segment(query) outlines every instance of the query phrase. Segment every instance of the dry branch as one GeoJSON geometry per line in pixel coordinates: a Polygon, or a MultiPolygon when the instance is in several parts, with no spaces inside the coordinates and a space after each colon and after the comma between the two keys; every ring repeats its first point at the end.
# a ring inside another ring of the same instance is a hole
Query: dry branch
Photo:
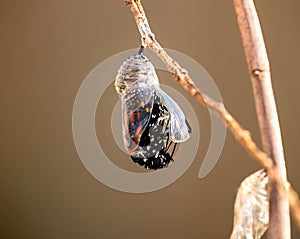
{"type": "MultiPolygon", "coordinates": [[[[241,34],[251,80],[252,84],[261,136],[264,150],[272,160],[274,165],[274,169],[282,182],[286,182],[286,172],[281,135],[275,101],[272,86],[269,62],[264,41],[263,36],[253,0],[234,0],[234,4],[239,27],[241,34]]],[[[270,210],[269,229],[268,233],[270,238],[275,239],[287,239],[291,237],[290,232],[290,222],[288,197],[285,189],[279,186],[274,181],[272,175],[269,175],[268,191],[269,191],[270,210]]]]}
{"type": "Polygon", "coordinates": [[[257,147],[253,140],[249,131],[245,130],[227,110],[222,102],[216,102],[200,91],[198,87],[194,83],[188,74],[188,72],[179,65],[175,60],[170,57],[157,41],[151,30],[142,6],[140,0],[125,0],[125,2],[130,8],[133,14],[141,36],[143,45],[148,47],[157,54],[158,57],[164,62],[168,69],[174,76],[176,81],[178,81],[186,91],[196,98],[202,105],[210,109],[219,116],[230,130],[236,139],[248,152],[252,157],[261,163],[263,167],[267,169],[268,173],[283,190],[289,188],[289,198],[296,203],[291,203],[292,209],[299,220],[298,223],[300,226],[300,207],[297,197],[297,193],[291,188],[286,185],[290,185],[283,182],[281,176],[279,176],[271,158],[265,153],[257,147]]]}

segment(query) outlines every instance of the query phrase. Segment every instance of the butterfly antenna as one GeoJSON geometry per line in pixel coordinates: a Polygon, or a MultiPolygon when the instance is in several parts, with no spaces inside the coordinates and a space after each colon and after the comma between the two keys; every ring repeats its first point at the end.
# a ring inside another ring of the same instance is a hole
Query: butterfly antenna
{"type": "Polygon", "coordinates": [[[170,141],[170,143],[167,147],[166,151],[168,151],[171,145],[172,145],[172,141],[170,141]]]}
{"type": "Polygon", "coordinates": [[[144,51],[145,47],[142,45],[139,50],[138,53],[140,55],[142,55],[144,51]]]}
{"type": "Polygon", "coordinates": [[[187,120],[186,118],[185,121],[185,122],[188,128],[188,133],[192,134],[190,133],[192,133],[192,129],[191,126],[187,120]]]}
{"type": "Polygon", "coordinates": [[[168,147],[169,140],[169,136],[168,135],[166,143],[166,147],[168,147]]]}
{"type": "Polygon", "coordinates": [[[171,154],[171,159],[173,157],[177,144],[178,143],[175,143],[171,154]]]}

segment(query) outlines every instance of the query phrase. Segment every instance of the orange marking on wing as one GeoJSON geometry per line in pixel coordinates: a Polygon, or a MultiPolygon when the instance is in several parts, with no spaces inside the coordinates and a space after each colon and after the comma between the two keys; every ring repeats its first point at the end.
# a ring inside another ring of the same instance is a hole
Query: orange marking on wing
{"type": "Polygon", "coordinates": [[[138,140],[140,137],[142,130],[142,126],[140,123],[135,133],[135,136],[133,140],[136,144],[138,144],[138,140]]]}
{"type": "Polygon", "coordinates": [[[134,115],[132,111],[130,111],[130,122],[133,123],[134,123],[134,115]]]}
{"type": "Polygon", "coordinates": [[[137,120],[140,120],[140,111],[137,111],[137,120]]]}

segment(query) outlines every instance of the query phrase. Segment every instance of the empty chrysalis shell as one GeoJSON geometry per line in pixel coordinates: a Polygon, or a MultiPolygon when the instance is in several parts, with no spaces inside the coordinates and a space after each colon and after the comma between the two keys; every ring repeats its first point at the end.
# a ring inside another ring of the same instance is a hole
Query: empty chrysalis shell
{"type": "Polygon", "coordinates": [[[238,190],[234,206],[234,221],[233,230],[230,239],[260,239],[263,235],[267,229],[269,224],[269,203],[267,193],[267,185],[268,181],[267,172],[264,170],[259,170],[246,178],[241,184],[238,190]]]}

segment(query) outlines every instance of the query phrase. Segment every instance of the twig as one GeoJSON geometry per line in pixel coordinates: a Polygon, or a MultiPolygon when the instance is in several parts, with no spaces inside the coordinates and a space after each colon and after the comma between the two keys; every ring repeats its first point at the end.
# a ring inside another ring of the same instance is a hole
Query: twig
{"type": "MultiPolygon", "coordinates": [[[[268,170],[268,174],[271,175],[281,188],[286,188],[286,186],[276,172],[271,159],[261,150],[257,146],[254,142],[249,131],[245,130],[227,110],[223,104],[223,103],[214,101],[206,95],[200,92],[200,91],[189,76],[187,71],[181,67],[178,63],[169,56],[157,41],[151,30],[142,6],[139,0],[125,0],[125,2],[130,8],[133,14],[141,36],[143,45],[148,47],[157,54],[160,59],[164,62],[168,69],[174,76],[176,81],[180,83],[186,91],[196,98],[202,105],[212,110],[223,120],[225,124],[230,130],[236,139],[248,152],[252,157],[258,161],[268,170]]],[[[300,211],[300,205],[296,204],[292,205],[298,205],[293,207],[295,214],[300,215],[300,211]]],[[[298,194],[291,193],[289,194],[296,202],[297,200],[294,195],[298,194]]],[[[300,217],[299,215],[299,220],[298,224],[300,225],[300,217]]]]}
{"type": "MultiPolygon", "coordinates": [[[[253,0],[234,0],[235,11],[237,15],[238,23],[241,34],[251,80],[252,82],[253,90],[263,146],[266,153],[272,160],[275,167],[274,169],[284,183],[286,180],[286,172],[281,135],[276,106],[271,81],[270,66],[258,17],[254,5],[253,0]]],[[[279,187],[270,174],[268,186],[270,205],[269,238],[276,239],[287,239],[291,237],[290,232],[290,227],[289,206],[288,197],[285,189],[279,187]]]]}

